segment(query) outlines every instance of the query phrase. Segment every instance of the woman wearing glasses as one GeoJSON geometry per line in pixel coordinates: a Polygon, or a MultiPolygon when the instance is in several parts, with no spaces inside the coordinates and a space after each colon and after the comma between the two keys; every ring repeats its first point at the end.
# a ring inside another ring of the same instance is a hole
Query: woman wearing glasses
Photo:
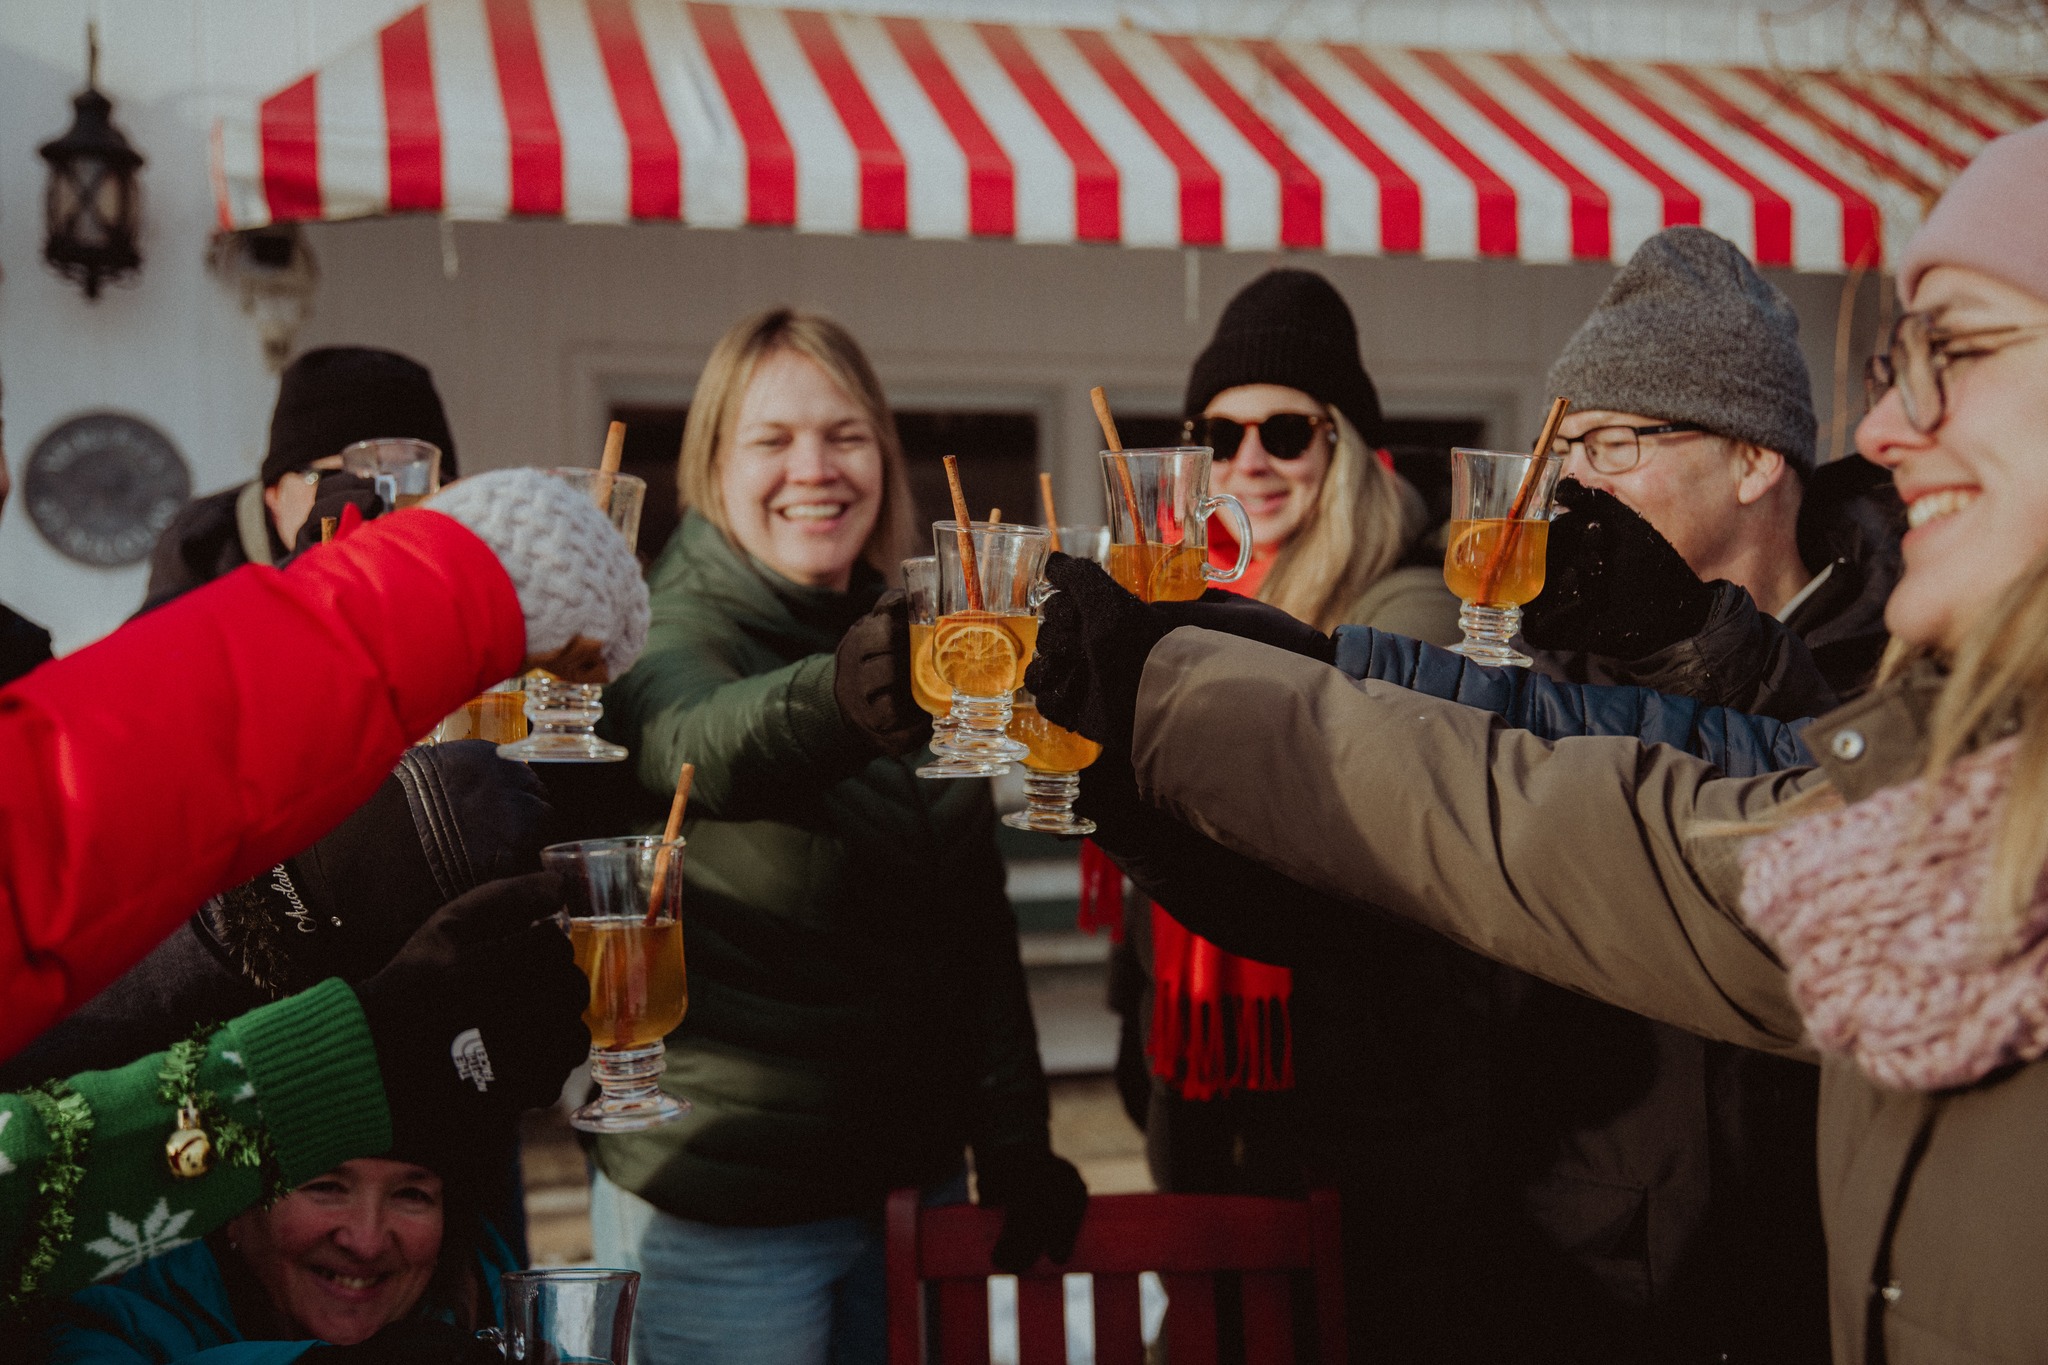
{"type": "MultiPolygon", "coordinates": [[[[1123,685],[1136,700],[1130,735],[1091,734],[1114,753],[1128,742],[1138,794],[1231,849],[1333,898],[1305,898],[1299,913],[1340,920],[1367,901],[1534,974],[1711,1038],[1820,1062],[1818,1144],[1834,1359],[1841,1365],[2048,1359],[2048,1172],[2039,1139],[2048,1113],[2048,641],[2048,124],[1991,143],[1950,189],[1899,260],[1898,282],[1908,312],[1873,375],[1886,390],[1857,429],[1860,450],[1892,475],[1909,514],[1903,575],[1885,611],[1894,638],[1879,687],[1806,732],[1820,767],[1747,779],[1725,778],[1710,763],[1624,737],[1548,743],[1482,715],[1213,632],[1178,630],[1161,638],[1136,678],[1092,677],[1096,696],[1123,685]]],[[[1077,660],[1061,647],[1060,594],[1049,608],[1032,685],[1050,719],[1077,660]]]]}

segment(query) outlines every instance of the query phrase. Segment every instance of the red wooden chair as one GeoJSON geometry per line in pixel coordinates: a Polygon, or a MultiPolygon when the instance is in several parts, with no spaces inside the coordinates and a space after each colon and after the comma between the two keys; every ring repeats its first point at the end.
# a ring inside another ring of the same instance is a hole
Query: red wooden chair
{"type": "MultiPolygon", "coordinates": [[[[1214,1365],[1218,1352],[1216,1274],[1236,1271],[1241,1279],[1244,1352],[1250,1365],[1291,1365],[1295,1361],[1292,1275],[1305,1271],[1312,1279],[1319,1365],[1344,1365],[1345,1341],[1338,1195],[1326,1189],[1300,1201],[1231,1196],[1127,1195],[1092,1197],[1070,1263],[1057,1267],[1043,1260],[1016,1285],[1020,1365],[1059,1365],[1067,1359],[1062,1274],[1084,1272],[1093,1275],[1095,1359],[1099,1365],[1141,1365],[1144,1355],[1140,1319],[1139,1274],[1158,1272],[1169,1299],[1163,1331],[1172,1365],[1214,1365]]],[[[933,1286],[944,1365],[987,1365],[989,1358],[987,1279],[1002,1214],[970,1205],[922,1208],[915,1190],[898,1190],[888,1199],[886,1237],[890,1365],[940,1365],[927,1357],[924,1286],[933,1286]]]]}

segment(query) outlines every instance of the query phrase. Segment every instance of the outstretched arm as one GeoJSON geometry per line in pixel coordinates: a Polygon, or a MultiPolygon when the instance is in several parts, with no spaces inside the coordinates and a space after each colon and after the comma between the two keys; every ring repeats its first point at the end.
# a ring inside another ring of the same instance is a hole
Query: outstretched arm
{"type": "Polygon", "coordinates": [[[1218,842],[1344,905],[1373,904],[1434,929],[1486,956],[1626,1008],[1705,1035],[1771,1051],[1799,1052],[1803,1028],[1776,960],[1739,922],[1736,840],[1716,836],[1715,824],[1752,820],[1808,779],[1802,774],[1727,780],[1702,760],[1630,738],[1572,738],[1553,743],[1502,726],[1497,717],[1373,681],[1360,682],[1298,655],[1186,627],[1170,634],[1149,654],[1141,684],[1131,756],[1140,794],[1218,842]]]}

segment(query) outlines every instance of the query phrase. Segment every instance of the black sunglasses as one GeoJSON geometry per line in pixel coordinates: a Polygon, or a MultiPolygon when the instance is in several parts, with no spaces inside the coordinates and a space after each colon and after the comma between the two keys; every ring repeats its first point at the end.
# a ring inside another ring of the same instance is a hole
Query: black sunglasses
{"type": "Polygon", "coordinates": [[[1184,422],[1183,441],[1210,447],[1216,462],[1228,462],[1237,456],[1248,426],[1256,426],[1262,446],[1274,460],[1291,461],[1304,455],[1320,432],[1331,425],[1327,417],[1294,413],[1278,413],[1255,423],[1248,424],[1221,417],[1192,418],[1184,422]]]}

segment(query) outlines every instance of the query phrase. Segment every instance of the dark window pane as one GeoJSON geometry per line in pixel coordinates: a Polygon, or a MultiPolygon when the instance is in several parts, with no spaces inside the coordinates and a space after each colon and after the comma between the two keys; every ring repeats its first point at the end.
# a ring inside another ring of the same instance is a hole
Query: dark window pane
{"type": "MultiPolygon", "coordinates": [[[[985,519],[991,506],[1000,507],[1005,520],[1033,524],[1041,520],[1037,482],[1038,450],[1037,417],[1031,412],[969,412],[934,410],[898,410],[895,415],[917,509],[918,526],[928,529],[930,522],[954,516],[941,457],[956,455],[970,514],[977,520],[985,519]]],[[[919,553],[931,553],[927,537],[919,536],[919,553]]]]}
{"type": "Polygon", "coordinates": [[[628,424],[621,470],[646,480],[648,485],[637,548],[643,563],[652,563],[660,554],[680,522],[677,479],[677,465],[688,406],[663,407],[645,406],[614,406],[609,419],[628,424]]]}

